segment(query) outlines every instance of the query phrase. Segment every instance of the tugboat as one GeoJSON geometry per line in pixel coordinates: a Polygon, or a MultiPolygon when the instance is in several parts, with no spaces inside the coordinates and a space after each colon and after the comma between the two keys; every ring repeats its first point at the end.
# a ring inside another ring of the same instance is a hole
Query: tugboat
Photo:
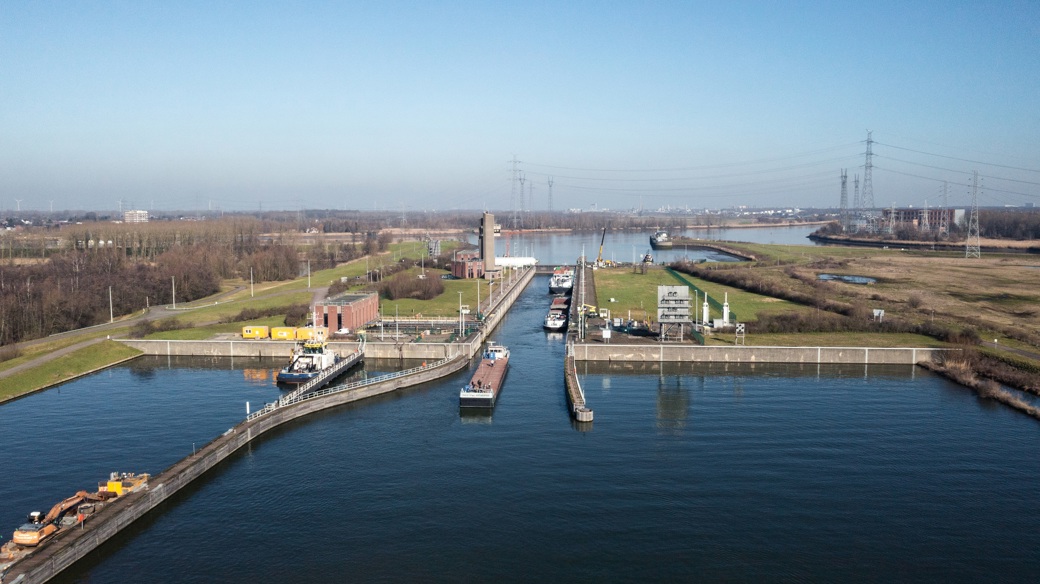
{"type": "Polygon", "coordinates": [[[338,354],[328,348],[326,339],[322,333],[318,332],[314,338],[301,341],[294,350],[289,363],[279,371],[276,377],[277,383],[290,384],[302,384],[317,376],[324,370],[336,364],[339,360],[338,354]]]}
{"type": "Polygon", "coordinates": [[[673,243],[668,234],[662,230],[658,230],[655,234],[650,237],[650,244],[653,250],[672,249],[673,243]]]}
{"type": "Polygon", "coordinates": [[[497,396],[500,392],[507,370],[510,351],[504,346],[491,342],[483,353],[481,362],[469,383],[461,389],[459,396],[459,405],[464,408],[469,407],[493,408],[496,402],[497,396]]]}

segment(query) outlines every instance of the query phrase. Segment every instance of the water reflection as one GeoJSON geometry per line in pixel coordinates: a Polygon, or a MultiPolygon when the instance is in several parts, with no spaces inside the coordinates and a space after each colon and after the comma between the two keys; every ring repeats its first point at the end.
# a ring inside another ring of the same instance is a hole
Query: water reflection
{"type": "Polygon", "coordinates": [[[680,375],[668,376],[660,375],[658,379],[657,396],[657,428],[670,434],[679,435],[685,428],[690,402],[690,395],[685,383],[687,379],[680,375]]]}

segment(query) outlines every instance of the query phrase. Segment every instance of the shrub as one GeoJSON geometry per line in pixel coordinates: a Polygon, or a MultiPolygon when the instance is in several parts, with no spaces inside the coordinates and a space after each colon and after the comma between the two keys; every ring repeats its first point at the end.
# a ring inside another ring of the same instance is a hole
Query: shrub
{"type": "Polygon", "coordinates": [[[290,326],[295,327],[304,326],[307,322],[310,312],[309,306],[305,304],[297,304],[288,307],[284,321],[286,326],[290,326]]]}
{"type": "Polygon", "coordinates": [[[909,297],[907,301],[908,305],[912,308],[918,309],[923,303],[923,299],[918,293],[912,293],[909,297]]]}
{"type": "Polygon", "coordinates": [[[7,361],[19,357],[22,353],[19,347],[15,345],[10,345],[0,348],[0,362],[7,361]]]}

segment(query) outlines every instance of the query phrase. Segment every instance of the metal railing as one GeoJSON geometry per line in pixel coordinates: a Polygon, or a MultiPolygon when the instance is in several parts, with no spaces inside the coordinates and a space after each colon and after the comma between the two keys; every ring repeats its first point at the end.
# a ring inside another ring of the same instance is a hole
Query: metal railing
{"type": "Polygon", "coordinates": [[[264,408],[251,413],[246,417],[246,421],[251,421],[281,408],[312,399],[376,384],[434,369],[447,364],[457,358],[458,354],[454,353],[442,359],[429,364],[364,380],[328,387],[320,390],[297,395],[292,397],[286,396],[277,401],[265,404],[264,408]]]}
{"type": "Polygon", "coordinates": [[[279,400],[280,405],[283,401],[293,399],[309,391],[313,388],[320,385],[331,377],[339,375],[347,368],[352,366],[363,357],[366,340],[362,335],[358,347],[355,351],[331,368],[323,372],[313,379],[303,384],[291,393],[284,396],[279,400]]]}

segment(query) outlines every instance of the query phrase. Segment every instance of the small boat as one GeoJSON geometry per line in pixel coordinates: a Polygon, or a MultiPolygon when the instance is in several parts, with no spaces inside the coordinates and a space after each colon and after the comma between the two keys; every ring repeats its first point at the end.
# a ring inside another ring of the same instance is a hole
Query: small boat
{"type": "Polygon", "coordinates": [[[277,383],[290,384],[302,384],[318,376],[322,371],[335,365],[339,360],[338,355],[328,347],[327,342],[323,335],[319,332],[314,338],[300,341],[295,348],[288,364],[278,372],[276,379],[277,383]]]}
{"type": "Polygon", "coordinates": [[[649,250],[643,255],[642,259],[642,263],[647,264],[653,264],[654,260],[654,258],[650,250],[649,250]]]}
{"type": "Polygon", "coordinates": [[[461,389],[459,396],[459,407],[477,407],[490,408],[494,407],[497,397],[501,390],[506,373],[510,354],[508,348],[491,342],[485,350],[480,363],[470,382],[461,389]]]}
{"type": "Polygon", "coordinates": [[[650,237],[650,242],[651,248],[655,250],[668,249],[672,249],[673,243],[666,231],[658,230],[655,234],[650,237]]]}

